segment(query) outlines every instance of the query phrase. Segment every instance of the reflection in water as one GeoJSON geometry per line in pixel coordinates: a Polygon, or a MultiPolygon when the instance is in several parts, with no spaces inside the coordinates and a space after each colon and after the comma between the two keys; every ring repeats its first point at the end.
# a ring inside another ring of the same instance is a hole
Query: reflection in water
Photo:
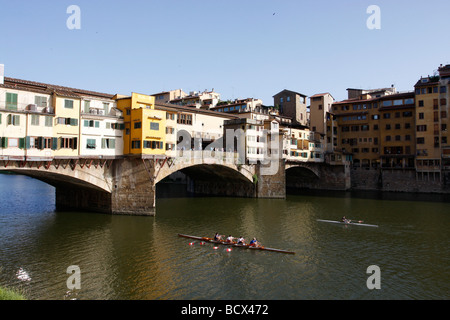
{"type": "Polygon", "coordinates": [[[69,276],[66,271],[69,266],[78,265],[81,270],[81,289],[72,294],[78,299],[370,299],[448,299],[450,257],[447,249],[450,244],[450,203],[440,196],[440,201],[430,201],[431,197],[407,199],[408,195],[383,195],[328,192],[291,195],[285,200],[227,198],[211,197],[198,198],[186,196],[183,185],[157,185],[157,217],[116,216],[78,212],[54,212],[54,189],[38,181],[20,176],[0,175],[0,286],[22,288],[30,299],[69,299],[66,281],[69,276]],[[224,246],[215,251],[212,244],[201,245],[176,236],[180,233],[202,236],[211,236],[216,232],[249,238],[256,237],[267,246],[295,251],[296,256],[234,248],[230,253],[224,246]],[[376,228],[318,223],[317,219],[338,220],[342,215],[381,226],[376,228]],[[382,275],[381,290],[367,290],[367,267],[371,265],[379,265],[382,275]]]}

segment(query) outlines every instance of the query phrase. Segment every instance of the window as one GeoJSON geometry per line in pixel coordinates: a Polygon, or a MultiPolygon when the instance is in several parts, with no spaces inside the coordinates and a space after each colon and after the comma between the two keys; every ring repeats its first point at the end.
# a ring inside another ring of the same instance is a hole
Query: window
{"type": "Polygon", "coordinates": [[[89,149],[95,149],[96,147],[96,140],[94,139],[87,139],[87,143],[86,148],[89,149]]]}
{"type": "Polygon", "coordinates": [[[446,86],[441,86],[440,89],[440,93],[446,93],[446,86]]]}
{"type": "Polygon", "coordinates": [[[144,140],[144,148],[149,149],[163,149],[163,142],[159,141],[148,140],[144,140]]]}
{"type": "Polygon", "coordinates": [[[141,141],[139,140],[135,140],[133,141],[132,142],[132,148],[135,149],[140,149],[141,141]]]}
{"type": "Polygon", "coordinates": [[[56,124],[69,125],[74,126],[78,126],[78,119],[74,118],[65,118],[59,117],[57,118],[56,119],[56,124]]]}
{"type": "Polygon", "coordinates": [[[19,146],[19,139],[17,138],[6,138],[6,147],[9,148],[18,148],[19,146]]]}
{"type": "Polygon", "coordinates": [[[418,113],[419,119],[424,119],[424,113],[419,113],[419,115],[418,113]]]}
{"type": "Polygon", "coordinates": [[[192,125],[192,115],[190,114],[180,114],[177,119],[177,123],[179,124],[183,124],[192,125]]]}
{"type": "Polygon", "coordinates": [[[155,122],[150,122],[150,130],[154,130],[158,131],[159,129],[159,123],[155,122]]]}
{"type": "Polygon", "coordinates": [[[411,111],[406,111],[404,112],[403,113],[403,117],[412,117],[412,115],[413,115],[411,111]]]}
{"type": "Polygon", "coordinates": [[[425,144],[425,138],[424,137],[421,137],[417,138],[417,144],[425,144]]]}
{"type": "Polygon", "coordinates": [[[100,124],[99,126],[100,122],[99,121],[89,120],[84,120],[84,127],[92,127],[99,128],[100,124]]]}
{"type": "Polygon", "coordinates": [[[107,115],[109,114],[109,111],[110,103],[108,103],[104,102],[103,104],[104,114],[107,115]]]}
{"type": "Polygon", "coordinates": [[[60,142],[60,148],[71,149],[77,149],[77,138],[61,138],[63,137],[59,138],[60,142]]]}
{"type": "Polygon", "coordinates": [[[67,100],[67,98],[64,102],[64,108],[73,109],[73,102],[75,101],[71,100],[67,100]]]}
{"type": "Polygon", "coordinates": [[[386,130],[390,130],[391,129],[391,125],[390,124],[386,124],[386,130]]]}
{"type": "Polygon", "coordinates": [[[47,105],[47,98],[42,96],[35,96],[35,104],[40,107],[46,107],[47,105]]]}
{"type": "Polygon", "coordinates": [[[291,101],[291,97],[289,96],[287,96],[286,99],[287,102],[290,102],[291,101]]]}
{"type": "Polygon", "coordinates": [[[135,122],[134,125],[134,129],[140,129],[141,127],[141,122],[135,122]]]}
{"type": "Polygon", "coordinates": [[[7,91],[6,96],[6,109],[9,110],[17,110],[17,105],[18,95],[14,93],[8,93],[7,91]]]}
{"type": "Polygon", "coordinates": [[[84,113],[90,113],[90,102],[92,101],[86,100],[84,102],[84,113]]]}
{"type": "Polygon", "coordinates": [[[383,101],[382,104],[384,107],[392,106],[392,101],[390,100],[386,101],[383,101]]]}
{"type": "Polygon", "coordinates": [[[44,116],[45,122],[45,126],[48,127],[52,127],[53,123],[53,117],[49,116],[44,116]]]}
{"type": "Polygon", "coordinates": [[[391,141],[391,136],[387,135],[389,136],[386,136],[385,141],[391,141]]]}
{"type": "Polygon", "coordinates": [[[115,149],[115,139],[109,138],[102,138],[102,149],[115,149]]]}
{"type": "Polygon", "coordinates": [[[427,131],[427,125],[418,125],[417,128],[417,132],[423,132],[427,131]]]}
{"type": "Polygon", "coordinates": [[[418,102],[418,106],[421,107],[425,106],[424,105],[424,101],[423,100],[419,100],[418,102]]]}
{"type": "Polygon", "coordinates": [[[384,119],[389,119],[391,115],[389,114],[391,113],[384,113],[383,116],[384,119]]]}
{"type": "Polygon", "coordinates": [[[20,116],[18,115],[13,115],[9,114],[7,117],[7,124],[9,125],[20,126],[20,116]]]}
{"type": "Polygon", "coordinates": [[[31,125],[35,126],[39,126],[39,117],[40,119],[39,115],[31,115],[31,125]]]}

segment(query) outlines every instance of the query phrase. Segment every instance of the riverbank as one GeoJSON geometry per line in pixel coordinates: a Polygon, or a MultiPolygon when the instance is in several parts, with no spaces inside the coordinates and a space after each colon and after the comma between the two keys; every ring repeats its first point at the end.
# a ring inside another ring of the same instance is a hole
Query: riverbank
{"type": "Polygon", "coordinates": [[[26,298],[20,293],[14,290],[9,289],[1,287],[0,288],[0,300],[26,300],[26,298]]]}

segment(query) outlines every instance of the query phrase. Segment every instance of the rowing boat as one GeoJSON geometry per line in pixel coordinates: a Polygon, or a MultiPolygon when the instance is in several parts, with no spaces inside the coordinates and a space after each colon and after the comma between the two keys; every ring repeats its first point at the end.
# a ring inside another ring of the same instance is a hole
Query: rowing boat
{"type": "Polygon", "coordinates": [[[202,241],[219,244],[236,247],[254,250],[258,250],[276,252],[290,254],[295,254],[295,252],[278,249],[261,246],[256,247],[245,244],[239,244],[235,242],[228,242],[224,240],[217,241],[212,238],[194,236],[182,234],[178,234],[178,236],[191,239],[202,241]]]}
{"type": "Polygon", "coordinates": [[[323,220],[319,219],[316,221],[324,222],[340,224],[349,225],[354,225],[370,227],[378,227],[378,225],[366,224],[355,222],[345,222],[339,221],[327,220],[323,220]]]}

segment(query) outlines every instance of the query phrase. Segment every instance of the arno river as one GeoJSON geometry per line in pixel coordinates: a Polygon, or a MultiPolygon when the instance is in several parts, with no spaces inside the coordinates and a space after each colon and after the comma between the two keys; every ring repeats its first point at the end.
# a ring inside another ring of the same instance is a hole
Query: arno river
{"type": "Polygon", "coordinates": [[[208,197],[202,198],[185,196],[181,185],[158,185],[157,217],[115,216],[82,212],[55,212],[55,196],[53,188],[41,182],[24,176],[0,175],[0,286],[19,289],[29,299],[75,299],[139,300],[148,299],[173,300],[212,299],[252,300],[257,299],[275,300],[320,299],[450,299],[450,201],[443,196],[420,196],[416,195],[330,192],[290,195],[284,200],[249,199],[208,197]],[[212,237],[215,232],[248,238],[257,237],[265,246],[297,252],[293,255],[233,248],[229,253],[224,245],[215,250],[212,244],[201,245],[195,241],[178,237],[178,233],[212,237]],[[380,227],[349,226],[320,222],[316,219],[339,220],[343,215],[380,227]],[[78,266],[81,272],[80,289],[68,290],[68,266],[78,266]],[[370,289],[367,284],[369,277],[378,274],[379,289],[370,289]],[[378,266],[379,273],[366,272],[370,266],[378,266]]]}

